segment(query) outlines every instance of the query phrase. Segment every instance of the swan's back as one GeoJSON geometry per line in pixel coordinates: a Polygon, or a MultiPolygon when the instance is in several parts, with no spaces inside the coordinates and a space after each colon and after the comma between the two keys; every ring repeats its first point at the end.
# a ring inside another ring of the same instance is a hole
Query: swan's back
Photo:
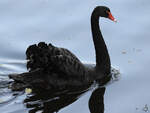
{"type": "Polygon", "coordinates": [[[27,69],[28,67],[31,71],[40,68],[47,69],[51,71],[56,71],[56,72],[60,71],[62,73],[66,74],[66,76],[72,76],[85,75],[86,71],[85,73],[86,70],[84,66],[76,56],[68,50],[63,48],[59,48],[54,46],[51,44],[48,45],[43,42],[42,42],[37,45],[33,45],[29,46],[29,47],[26,52],[28,62],[27,65],[27,69]]]}

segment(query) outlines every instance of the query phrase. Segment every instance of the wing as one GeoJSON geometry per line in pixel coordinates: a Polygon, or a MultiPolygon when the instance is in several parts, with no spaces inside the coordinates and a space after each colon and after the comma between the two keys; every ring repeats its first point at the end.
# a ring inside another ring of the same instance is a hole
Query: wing
{"type": "Polygon", "coordinates": [[[49,70],[50,71],[60,72],[70,76],[78,76],[79,74],[80,78],[82,74],[84,76],[86,72],[86,70],[84,66],[77,57],[68,50],[63,48],[59,48],[54,46],[51,44],[48,45],[43,42],[42,42],[37,45],[33,45],[28,48],[26,52],[27,57],[28,58],[26,59],[30,61],[27,63],[27,68],[30,68],[30,70],[34,70],[38,68],[44,68],[49,70]]]}
{"type": "Polygon", "coordinates": [[[70,75],[74,76],[75,74],[75,76],[80,75],[80,76],[85,75],[86,71],[85,72],[85,68],[82,63],[70,56],[64,55],[57,55],[55,56],[54,56],[51,58],[57,68],[58,69],[68,75],[70,75]]]}

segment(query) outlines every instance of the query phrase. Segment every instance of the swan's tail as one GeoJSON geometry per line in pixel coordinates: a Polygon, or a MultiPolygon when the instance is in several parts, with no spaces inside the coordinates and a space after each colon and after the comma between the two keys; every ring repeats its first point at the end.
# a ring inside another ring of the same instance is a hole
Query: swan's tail
{"type": "Polygon", "coordinates": [[[35,88],[35,89],[37,88],[44,89],[42,88],[47,89],[51,89],[48,87],[50,87],[46,81],[47,81],[47,78],[42,74],[44,73],[42,69],[36,69],[36,70],[29,72],[27,72],[19,74],[10,74],[9,77],[11,79],[13,79],[13,81],[11,85],[10,84],[10,89],[12,89],[14,91],[20,91],[25,89],[26,88],[35,88]]]}

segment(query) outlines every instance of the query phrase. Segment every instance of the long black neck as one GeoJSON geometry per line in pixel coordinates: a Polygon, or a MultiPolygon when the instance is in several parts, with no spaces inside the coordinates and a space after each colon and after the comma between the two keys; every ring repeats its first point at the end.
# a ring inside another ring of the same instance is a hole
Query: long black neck
{"type": "Polygon", "coordinates": [[[110,60],[109,54],[105,43],[101,32],[100,30],[99,21],[99,16],[96,12],[95,10],[92,14],[91,19],[91,25],[93,40],[95,48],[96,56],[96,70],[99,71],[103,72],[103,74],[109,74],[110,72],[111,65],[110,60]]]}

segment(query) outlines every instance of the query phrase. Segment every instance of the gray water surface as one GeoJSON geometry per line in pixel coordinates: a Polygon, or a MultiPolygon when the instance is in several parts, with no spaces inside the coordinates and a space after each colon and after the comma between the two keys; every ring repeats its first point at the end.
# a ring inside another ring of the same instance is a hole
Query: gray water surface
{"type": "MultiPolygon", "coordinates": [[[[1,0],[0,3],[0,74],[0,82],[7,80],[9,80],[7,75],[11,73],[19,73],[27,71],[24,63],[16,63],[24,60],[26,48],[30,45],[42,41],[53,44],[57,46],[67,48],[73,52],[81,61],[91,62],[95,62],[95,56],[90,27],[90,15],[95,6],[100,5],[108,6],[114,16],[118,21],[118,23],[114,23],[106,19],[101,19],[100,22],[101,29],[108,48],[111,59],[112,66],[120,70],[122,77],[120,81],[107,86],[107,89],[105,95],[105,113],[145,113],[147,106],[150,110],[150,93],[149,89],[150,83],[149,67],[150,59],[150,37],[150,19],[150,0],[124,0],[126,1],[118,0],[86,0],[81,1],[69,0],[57,0],[53,1],[47,0],[26,0],[22,1],[14,0],[1,0]]],[[[59,113],[89,113],[88,102],[91,92],[88,92],[75,102],[61,110],[59,113]]],[[[27,96],[24,94],[19,96],[6,104],[0,105],[0,109],[1,113],[27,113],[28,109],[22,103],[23,99],[27,96]]],[[[0,102],[12,98],[12,92],[7,90],[6,88],[7,95],[2,95],[2,93],[6,91],[0,89],[0,102]]]]}

